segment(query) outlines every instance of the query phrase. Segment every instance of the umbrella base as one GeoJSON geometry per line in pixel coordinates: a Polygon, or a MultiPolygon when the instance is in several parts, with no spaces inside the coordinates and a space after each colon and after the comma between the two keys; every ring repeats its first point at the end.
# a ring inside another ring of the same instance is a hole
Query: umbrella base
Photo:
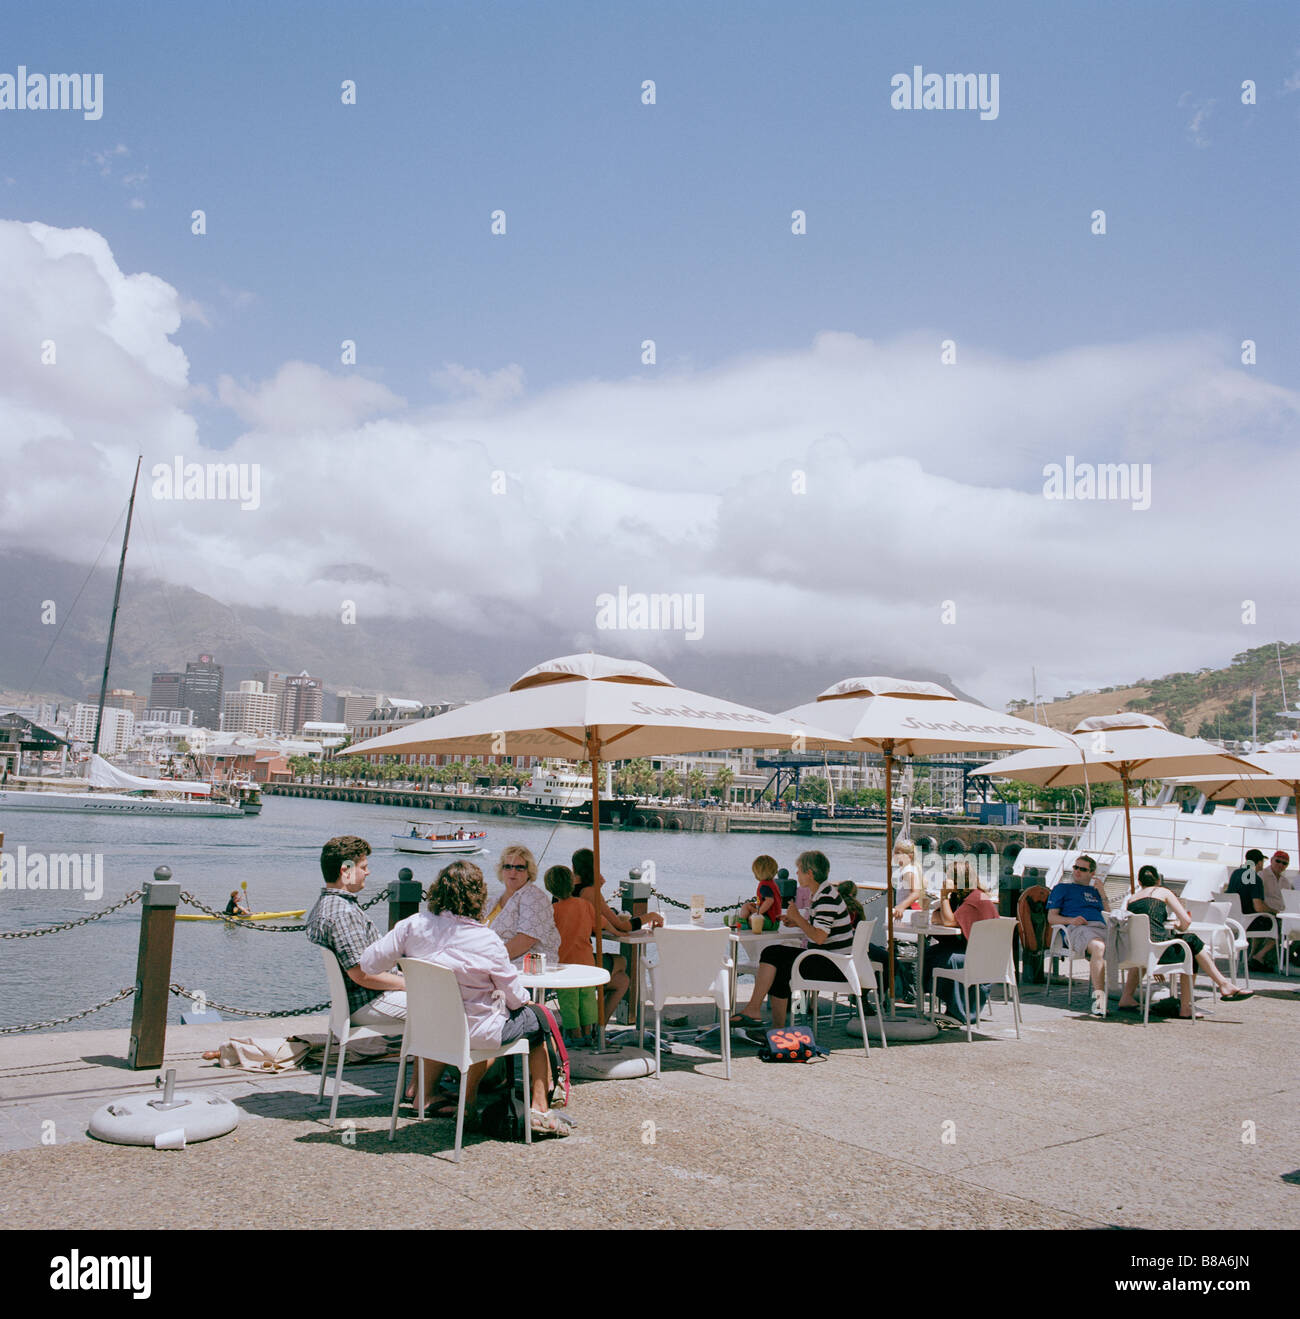
{"type": "Polygon", "coordinates": [[[570,1053],[570,1071],[572,1076],[586,1080],[615,1080],[636,1079],[652,1075],[654,1070],[653,1054],[630,1045],[602,1050],[581,1050],[570,1053]]]}
{"type": "MultiPolygon", "coordinates": [[[[891,1019],[886,1018],[883,1023],[885,1038],[889,1043],[922,1041],[936,1038],[939,1033],[938,1027],[924,1018],[903,1017],[891,1019]]],[[[868,1030],[871,1039],[878,1039],[881,1031],[881,1022],[879,1018],[868,1018],[868,1030]]],[[[851,1035],[861,1037],[861,1026],[857,1020],[851,1019],[846,1025],[845,1030],[851,1035]]]]}

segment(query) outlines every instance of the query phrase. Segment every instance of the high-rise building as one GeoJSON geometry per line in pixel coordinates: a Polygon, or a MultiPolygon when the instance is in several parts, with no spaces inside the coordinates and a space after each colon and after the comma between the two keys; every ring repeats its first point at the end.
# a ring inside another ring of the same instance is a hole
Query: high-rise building
{"type": "MultiPolygon", "coordinates": [[[[137,721],[142,718],[146,707],[145,698],[137,695],[134,691],[125,689],[111,689],[105,695],[105,706],[129,710],[137,721]]],[[[98,700],[97,691],[87,698],[97,704],[98,700]]]]}
{"type": "Polygon", "coordinates": [[[385,699],[381,693],[369,693],[346,690],[338,692],[335,721],[351,726],[369,718],[374,710],[385,705],[385,699]]]}
{"type": "Polygon", "coordinates": [[[320,721],[323,707],[323,689],[321,680],[311,676],[305,670],[300,675],[285,677],[284,711],[282,721],[283,732],[296,733],[301,731],[303,724],[309,721],[320,721]]]}
{"type": "Polygon", "coordinates": [[[282,671],[266,669],[253,672],[252,680],[261,682],[264,693],[279,697],[277,732],[289,731],[285,722],[287,713],[286,684],[289,674],[282,671]]]}
{"type": "Polygon", "coordinates": [[[197,661],[187,663],[183,684],[184,698],[181,703],[195,710],[196,721],[199,725],[216,730],[220,727],[224,679],[222,666],[216,663],[210,655],[201,655],[197,661]]]}
{"type": "MultiPolygon", "coordinates": [[[[125,752],[132,739],[134,728],[134,717],[131,711],[105,705],[100,730],[100,742],[99,753],[105,757],[125,752]]],[[[71,730],[73,740],[93,745],[98,709],[97,703],[78,703],[74,713],[71,730]]]]}
{"type": "Polygon", "coordinates": [[[183,699],[184,675],[176,672],[156,672],[152,676],[149,700],[147,708],[151,710],[177,709],[187,704],[183,699]]]}
{"type": "Polygon", "coordinates": [[[262,683],[255,681],[241,681],[237,692],[226,693],[223,700],[224,720],[223,729],[227,732],[241,732],[266,736],[271,736],[278,732],[280,723],[280,696],[264,692],[262,683]]]}

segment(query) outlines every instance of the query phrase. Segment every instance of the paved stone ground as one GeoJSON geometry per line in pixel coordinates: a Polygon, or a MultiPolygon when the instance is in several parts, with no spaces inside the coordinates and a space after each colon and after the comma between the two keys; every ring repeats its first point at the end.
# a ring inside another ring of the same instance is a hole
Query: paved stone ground
{"type": "Polygon", "coordinates": [[[174,1027],[167,1057],[181,1084],[217,1089],[241,1106],[241,1126],[227,1137],[172,1152],[102,1144],[84,1135],[89,1114],[111,1097],[150,1085],[155,1074],[125,1069],[126,1031],[45,1034],[0,1042],[0,1220],[7,1226],[180,1228],[413,1226],[720,1227],[1300,1227],[1300,981],[1263,977],[1253,1001],[1221,1005],[1203,1022],[1094,1020],[1064,1007],[1063,992],[1027,994],[1023,1038],[1017,1042],[1001,1005],[971,1045],[959,1031],[863,1058],[860,1045],[840,1031],[822,1032],[834,1055],[813,1066],[770,1066],[738,1047],[729,1083],[719,1063],[672,1059],[661,1079],[577,1084],[570,1112],[580,1127],[570,1139],[511,1145],[468,1136],[461,1165],[449,1162],[454,1123],[401,1116],[396,1141],[386,1139],[395,1070],[391,1063],[349,1068],[340,1110],[351,1131],[329,1131],[315,1105],[316,1072],[261,1078],[202,1062],[199,1054],[232,1034],[280,1035],[323,1026],[323,1020],[174,1027]],[[42,1123],[53,1120],[55,1144],[41,1145],[42,1123]]]}

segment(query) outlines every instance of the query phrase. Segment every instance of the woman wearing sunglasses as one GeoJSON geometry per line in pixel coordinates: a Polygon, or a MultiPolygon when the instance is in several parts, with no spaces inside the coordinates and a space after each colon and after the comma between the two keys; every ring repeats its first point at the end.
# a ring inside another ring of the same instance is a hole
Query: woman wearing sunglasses
{"type": "Polygon", "coordinates": [[[517,964],[529,952],[544,953],[549,968],[559,963],[560,936],[553,917],[550,896],[536,884],[537,864],[531,850],[521,845],[509,845],[503,849],[498,862],[497,875],[504,887],[488,916],[487,922],[504,943],[511,960],[517,964]]]}

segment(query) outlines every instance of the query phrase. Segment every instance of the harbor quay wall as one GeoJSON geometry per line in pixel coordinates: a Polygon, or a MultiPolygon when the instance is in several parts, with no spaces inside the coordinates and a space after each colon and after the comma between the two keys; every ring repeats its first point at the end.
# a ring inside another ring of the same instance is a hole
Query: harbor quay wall
{"type": "MultiPolygon", "coordinates": [[[[637,803],[619,823],[621,827],[657,831],[756,833],[877,837],[884,838],[885,824],[880,818],[825,818],[801,819],[785,811],[753,811],[637,803]]],[[[302,783],[264,785],[263,794],[303,797],[468,814],[519,816],[527,803],[517,796],[498,794],[466,794],[434,790],[302,783]]],[[[945,855],[995,856],[1008,865],[1023,846],[1062,846],[1066,841],[1066,831],[1024,824],[1010,826],[984,825],[976,821],[939,821],[925,818],[913,821],[911,835],[919,847],[945,855]]]]}

